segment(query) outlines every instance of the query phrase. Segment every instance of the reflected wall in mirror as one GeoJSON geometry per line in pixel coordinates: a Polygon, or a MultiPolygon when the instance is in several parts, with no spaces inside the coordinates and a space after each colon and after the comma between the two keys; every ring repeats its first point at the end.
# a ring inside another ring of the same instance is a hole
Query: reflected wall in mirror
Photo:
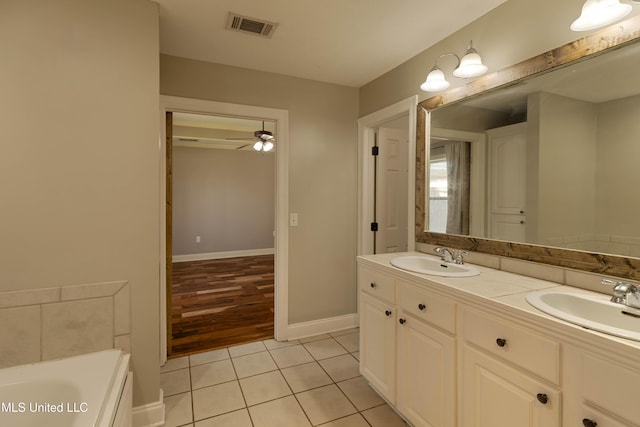
{"type": "Polygon", "coordinates": [[[637,75],[640,64],[640,44],[638,36],[638,17],[603,33],[614,32],[616,40],[596,55],[590,43],[602,43],[597,34],[570,44],[572,49],[584,48],[584,55],[572,54],[558,66],[553,64],[541,73],[535,70],[540,57],[555,58],[565,46],[490,76],[476,88],[467,88],[472,96],[466,97],[462,90],[422,102],[424,127],[417,132],[429,144],[418,143],[417,217],[425,222],[417,224],[417,241],[441,244],[631,278],[640,278],[637,268],[640,255],[640,199],[635,193],[640,184],[640,86],[637,75]],[[514,76],[512,81],[504,81],[506,75],[514,76]]]}

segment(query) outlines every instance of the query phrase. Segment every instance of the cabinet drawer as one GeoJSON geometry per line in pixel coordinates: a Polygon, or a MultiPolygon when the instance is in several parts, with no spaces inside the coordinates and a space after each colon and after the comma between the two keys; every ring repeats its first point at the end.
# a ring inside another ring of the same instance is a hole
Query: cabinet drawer
{"type": "Polygon", "coordinates": [[[519,366],[555,384],[559,384],[560,366],[560,344],[550,339],[518,326],[500,320],[489,315],[471,310],[463,310],[463,335],[466,341],[475,345],[493,354],[519,366]]]}
{"type": "Polygon", "coordinates": [[[637,388],[640,383],[640,373],[629,368],[600,358],[589,354],[583,354],[583,361],[582,388],[583,397],[586,401],[628,420],[634,425],[640,425],[640,413],[637,409],[638,402],[637,388]]]}
{"type": "Polygon", "coordinates": [[[422,320],[430,323],[453,334],[456,328],[456,318],[455,303],[447,299],[435,295],[427,290],[421,288],[410,284],[400,282],[398,285],[398,308],[417,317],[422,320]]]}
{"type": "Polygon", "coordinates": [[[377,272],[360,268],[358,276],[358,282],[361,290],[371,295],[389,302],[395,305],[395,282],[393,278],[377,272]]]}
{"type": "Polygon", "coordinates": [[[580,426],[581,425],[585,426],[592,425],[599,427],[634,427],[630,424],[624,423],[601,411],[593,407],[583,404],[580,419],[576,420],[574,425],[580,426]],[[590,420],[593,424],[589,424],[590,420]]]}

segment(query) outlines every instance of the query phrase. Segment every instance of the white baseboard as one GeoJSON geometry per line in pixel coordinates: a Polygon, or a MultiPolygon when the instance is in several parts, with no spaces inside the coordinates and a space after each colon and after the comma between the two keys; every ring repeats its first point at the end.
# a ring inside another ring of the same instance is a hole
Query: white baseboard
{"type": "Polygon", "coordinates": [[[357,313],[310,321],[298,323],[289,325],[287,338],[291,340],[313,336],[337,331],[347,329],[354,328],[359,326],[359,319],[357,313]]]}
{"type": "Polygon", "coordinates": [[[250,256],[268,255],[276,253],[274,248],[265,248],[263,249],[254,249],[234,251],[216,252],[192,254],[180,255],[176,255],[172,257],[172,262],[198,261],[202,260],[221,259],[228,258],[250,256]]]}
{"type": "Polygon", "coordinates": [[[149,427],[164,426],[165,422],[165,406],[163,402],[163,390],[160,388],[159,400],[145,405],[134,407],[132,413],[132,427],[149,427]]]}

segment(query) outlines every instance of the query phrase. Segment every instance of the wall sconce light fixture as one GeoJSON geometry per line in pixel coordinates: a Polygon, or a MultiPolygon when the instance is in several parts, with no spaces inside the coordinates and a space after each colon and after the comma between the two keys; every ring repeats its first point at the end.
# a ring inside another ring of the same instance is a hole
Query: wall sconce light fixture
{"type": "MultiPolygon", "coordinates": [[[[570,26],[571,30],[576,31],[588,31],[603,27],[613,23],[621,19],[630,13],[632,9],[632,4],[620,3],[619,0],[586,0],[582,8],[581,14],[570,26]]],[[[640,4],[640,0],[632,0],[632,3],[640,4]]]]}
{"type": "Polygon", "coordinates": [[[453,56],[459,61],[452,73],[454,77],[463,78],[468,78],[477,77],[486,73],[488,68],[483,64],[480,56],[472,45],[472,41],[470,41],[468,49],[461,60],[455,53],[447,53],[440,55],[437,59],[435,64],[428,74],[426,80],[420,85],[421,90],[428,92],[435,92],[447,89],[451,83],[446,79],[444,74],[438,66],[438,61],[442,58],[448,56],[453,56]]]}

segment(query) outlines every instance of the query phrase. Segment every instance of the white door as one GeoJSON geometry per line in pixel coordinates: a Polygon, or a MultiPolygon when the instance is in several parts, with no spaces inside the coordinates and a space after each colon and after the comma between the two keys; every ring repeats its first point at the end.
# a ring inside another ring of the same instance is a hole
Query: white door
{"type": "Polygon", "coordinates": [[[407,250],[408,226],[407,222],[408,214],[408,134],[407,130],[380,127],[378,131],[377,143],[378,149],[376,172],[376,221],[378,225],[378,230],[375,237],[375,253],[384,253],[403,252],[407,250]]]}
{"type": "Polygon", "coordinates": [[[489,191],[490,209],[488,215],[488,238],[520,242],[525,241],[526,233],[525,223],[526,177],[526,122],[488,131],[489,143],[489,191]]]}

